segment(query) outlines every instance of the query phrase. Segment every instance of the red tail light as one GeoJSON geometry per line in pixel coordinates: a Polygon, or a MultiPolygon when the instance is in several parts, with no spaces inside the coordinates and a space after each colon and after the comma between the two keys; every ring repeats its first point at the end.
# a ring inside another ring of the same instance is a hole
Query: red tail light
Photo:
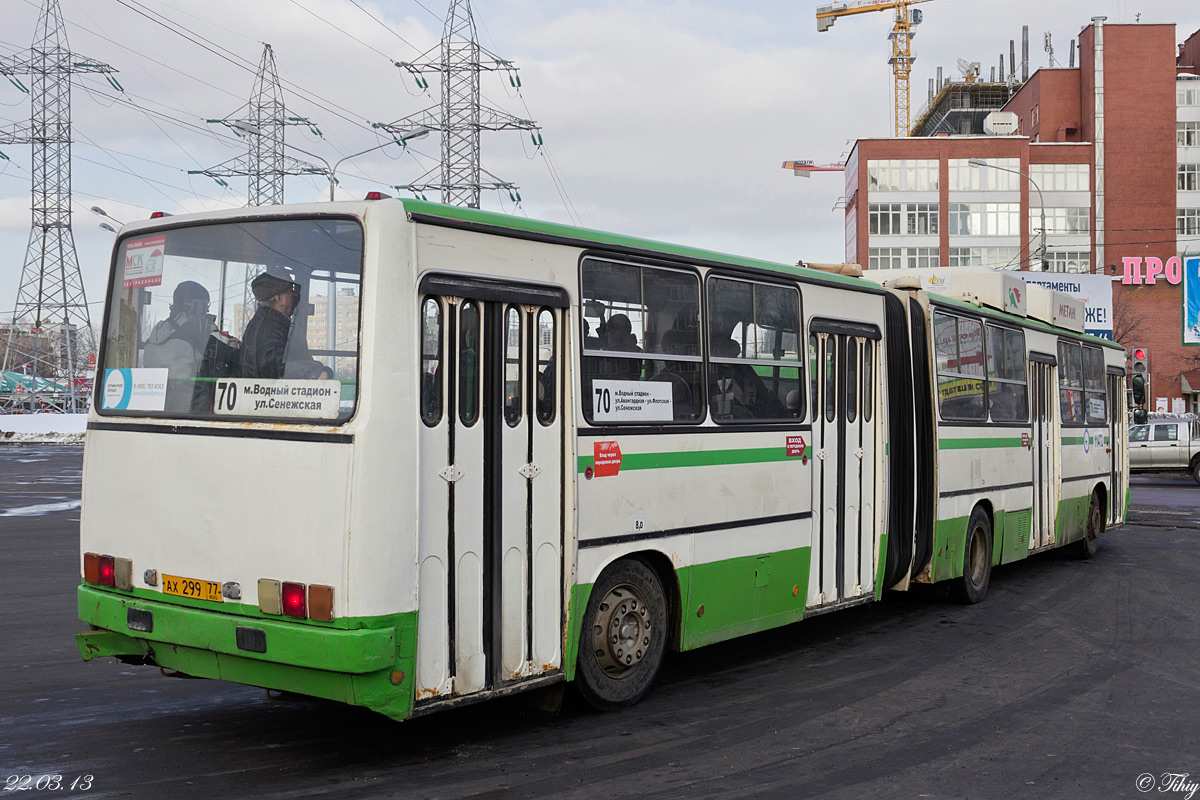
{"type": "Polygon", "coordinates": [[[372,201],[386,199],[390,199],[391,195],[378,191],[368,191],[365,197],[365,200],[372,201]]]}
{"type": "Polygon", "coordinates": [[[282,587],[282,610],[284,615],[299,619],[303,619],[307,617],[305,585],[300,583],[283,582],[282,587]]]}
{"type": "Polygon", "coordinates": [[[115,558],[110,555],[100,555],[98,563],[98,585],[110,587],[115,587],[115,558]]]}
{"type": "Polygon", "coordinates": [[[157,219],[167,217],[172,215],[166,212],[160,211],[155,211],[150,215],[150,219],[157,219]]]}

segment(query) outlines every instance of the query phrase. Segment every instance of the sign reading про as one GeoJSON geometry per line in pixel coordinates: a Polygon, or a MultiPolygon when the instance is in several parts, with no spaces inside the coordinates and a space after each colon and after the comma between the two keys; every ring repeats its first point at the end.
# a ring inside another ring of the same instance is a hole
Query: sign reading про
{"type": "Polygon", "coordinates": [[[1122,283],[1128,285],[1153,285],[1160,274],[1169,284],[1178,285],[1183,279],[1182,273],[1183,269],[1182,260],[1178,257],[1171,257],[1164,263],[1161,259],[1154,257],[1123,257],[1123,266],[1124,272],[1122,283]],[[1145,269],[1144,279],[1142,269],[1144,263],[1145,269]]]}
{"type": "Polygon", "coordinates": [[[165,236],[158,236],[144,239],[130,240],[126,245],[122,288],[126,290],[136,288],[161,285],[162,281],[163,264],[165,253],[165,236]]]}
{"type": "Polygon", "coordinates": [[[674,420],[672,385],[666,382],[648,381],[594,380],[592,386],[593,422],[668,422],[674,420]]]}
{"type": "Polygon", "coordinates": [[[338,416],[340,408],[341,382],[337,380],[311,380],[289,379],[272,380],[247,378],[226,378],[217,380],[214,401],[214,411],[217,415],[237,416],[288,417],[311,419],[333,419],[338,416]]]}

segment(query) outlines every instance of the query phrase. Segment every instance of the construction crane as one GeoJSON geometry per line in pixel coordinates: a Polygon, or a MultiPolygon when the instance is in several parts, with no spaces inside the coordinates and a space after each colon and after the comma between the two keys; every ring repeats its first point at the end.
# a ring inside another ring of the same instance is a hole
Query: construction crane
{"type": "Polygon", "coordinates": [[[911,49],[911,39],[915,34],[912,28],[921,23],[923,15],[920,9],[910,11],[909,6],[931,0],[848,0],[818,7],[816,13],[818,32],[828,31],[839,17],[878,11],[894,10],[894,24],[889,36],[892,42],[892,55],[889,61],[893,68],[895,89],[894,117],[896,137],[909,136],[909,77],[912,63],[915,59],[911,49]]]}

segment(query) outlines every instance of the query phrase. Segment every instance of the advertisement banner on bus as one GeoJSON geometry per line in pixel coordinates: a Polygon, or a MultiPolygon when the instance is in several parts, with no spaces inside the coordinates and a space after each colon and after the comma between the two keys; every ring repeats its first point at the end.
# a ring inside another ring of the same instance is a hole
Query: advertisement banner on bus
{"type": "Polygon", "coordinates": [[[163,265],[165,253],[165,236],[159,236],[150,238],[129,241],[126,246],[122,288],[126,290],[160,285],[162,281],[163,265]]]}
{"type": "Polygon", "coordinates": [[[1033,284],[1070,295],[1083,301],[1085,318],[1084,325],[1084,332],[1090,335],[1113,340],[1112,285],[1112,278],[1106,275],[1074,274],[1051,274],[1021,273],[1021,277],[1029,284],[1033,284]]]}

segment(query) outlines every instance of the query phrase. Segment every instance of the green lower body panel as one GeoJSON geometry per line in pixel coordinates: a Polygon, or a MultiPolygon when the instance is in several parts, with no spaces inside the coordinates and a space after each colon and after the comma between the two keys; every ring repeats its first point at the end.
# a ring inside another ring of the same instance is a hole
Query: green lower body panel
{"type": "Polygon", "coordinates": [[[1005,521],[1004,535],[1001,546],[1000,563],[1005,564],[1014,562],[1026,558],[1029,552],[1032,521],[1032,509],[1004,513],[1005,521]]]}
{"type": "Polygon", "coordinates": [[[250,618],[128,596],[82,585],[78,591],[79,617],[95,629],[76,636],[83,660],[107,656],[143,656],[161,666],[193,676],[223,680],[308,695],[363,706],[399,720],[409,717],[413,706],[417,612],[341,621],[352,626],[335,628],[273,619],[250,618]],[[254,652],[238,647],[236,629],[240,627],[258,630],[265,652],[254,652]],[[149,631],[135,630],[128,626],[130,609],[153,615],[149,631]]]}
{"type": "Polygon", "coordinates": [[[885,571],[887,562],[888,544],[888,535],[885,531],[880,538],[879,553],[877,569],[877,573],[875,577],[875,587],[874,596],[877,601],[881,599],[884,588],[883,584],[885,571]]]}
{"type": "Polygon", "coordinates": [[[934,552],[930,562],[930,581],[935,582],[962,577],[965,556],[964,549],[969,517],[964,516],[936,521],[934,533],[934,552]]]}
{"type": "Polygon", "coordinates": [[[683,568],[678,571],[682,604],[681,615],[680,648],[686,650],[798,621],[803,617],[810,571],[810,548],[800,548],[760,555],[741,557],[683,568]]]}
{"type": "Polygon", "coordinates": [[[568,620],[568,637],[567,646],[563,656],[564,675],[568,681],[573,680],[577,663],[578,649],[581,633],[582,622],[593,584],[576,584],[572,589],[568,620]]]}
{"type": "Polygon", "coordinates": [[[1086,536],[1086,521],[1091,499],[1091,494],[1082,497],[1060,500],[1055,526],[1055,545],[1059,546],[1082,539],[1086,536]]]}

